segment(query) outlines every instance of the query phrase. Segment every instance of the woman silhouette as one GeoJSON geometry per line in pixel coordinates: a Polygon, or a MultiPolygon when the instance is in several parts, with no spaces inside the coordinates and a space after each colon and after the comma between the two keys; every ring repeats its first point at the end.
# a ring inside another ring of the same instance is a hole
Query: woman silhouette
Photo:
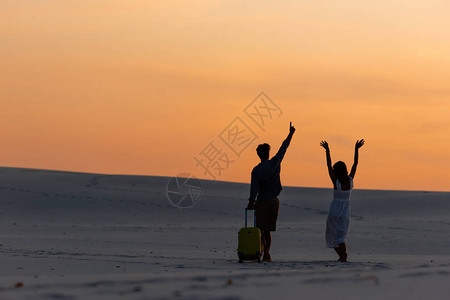
{"type": "Polygon", "coordinates": [[[347,262],[347,249],[346,244],[349,225],[350,209],[350,201],[351,191],[353,188],[353,180],[355,175],[358,162],[358,151],[364,144],[364,138],[356,142],[355,147],[354,164],[349,175],[347,169],[345,162],[339,161],[332,166],[330,151],[327,141],[321,141],[320,145],[326,150],[326,158],[329,175],[334,187],[333,198],[328,214],[326,232],[326,242],[328,247],[333,248],[339,256],[339,261],[343,262],[347,262]]]}

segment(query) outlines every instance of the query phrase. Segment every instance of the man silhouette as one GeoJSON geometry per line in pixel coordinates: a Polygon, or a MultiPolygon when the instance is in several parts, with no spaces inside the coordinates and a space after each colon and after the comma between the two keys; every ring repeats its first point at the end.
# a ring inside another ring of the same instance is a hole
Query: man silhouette
{"type": "Polygon", "coordinates": [[[271,231],[276,231],[276,225],[279,209],[279,201],[278,196],[282,189],[280,178],[281,163],[295,131],[291,121],[290,126],[289,134],[282,144],[276,155],[269,160],[270,145],[266,143],[259,145],[256,150],[261,162],[253,168],[251,175],[251,183],[249,203],[247,209],[251,210],[255,209],[256,226],[261,230],[261,240],[264,253],[263,260],[268,262],[272,261],[270,254],[271,238],[271,231]]]}

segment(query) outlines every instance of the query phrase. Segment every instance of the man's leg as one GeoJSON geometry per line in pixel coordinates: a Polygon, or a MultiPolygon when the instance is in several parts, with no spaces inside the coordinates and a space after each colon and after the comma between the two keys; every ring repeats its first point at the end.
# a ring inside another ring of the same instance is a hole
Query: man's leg
{"type": "Polygon", "coordinates": [[[278,198],[275,198],[268,201],[267,220],[267,229],[269,230],[265,230],[263,234],[264,235],[265,245],[263,261],[272,261],[270,254],[270,249],[272,240],[271,235],[271,231],[275,231],[279,208],[279,202],[278,198]]]}
{"type": "Polygon", "coordinates": [[[263,231],[262,233],[262,237],[264,252],[263,261],[271,261],[270,250],[272,238],[271,240],[271,232],[269,231],[263,231]]]}

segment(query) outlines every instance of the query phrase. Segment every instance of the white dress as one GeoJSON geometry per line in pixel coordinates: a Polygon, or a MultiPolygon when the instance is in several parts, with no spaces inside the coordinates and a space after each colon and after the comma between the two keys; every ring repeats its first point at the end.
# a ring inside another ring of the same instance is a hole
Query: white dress
{"type": "Polygon", "coordinates": [[[341,243],[346,243],[349,226],[350,210],[350,200],[351,192],[353,188],[353,181],[352,177],[349,177],[350,183],[350,190],[342,190],[341,184],[339,180],[336,180],[336,189],[333,190],[333,199],[331,203],[329,211],[327,220],[326,235],[326,242],[328,247],[332,248],[336,247],[341,243]]]}

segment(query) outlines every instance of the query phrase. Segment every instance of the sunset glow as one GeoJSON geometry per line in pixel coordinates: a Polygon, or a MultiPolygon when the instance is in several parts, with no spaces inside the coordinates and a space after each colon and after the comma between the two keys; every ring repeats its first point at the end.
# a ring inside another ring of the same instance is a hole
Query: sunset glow
{"type": "Polygon", "coordinates": [[[200,178],[210,179],[193,159],[212,141],[234,161],[215,179],[249,183],[251,169],[259,162],[255,150],[258,143],[269,142],[274,155],[288,133],[290,120],[297,129],[282,166],[283,185],[314,187],[330,187],[325,162],[325,153],[318,143],[325,139],[329,142],[333,161],[342,160],[351,165],[355,140],[365,138],[366,144],[361,150],[355,187],[366,189],[437,190],[450,192],[450,139],[450,23],[448,2],[420,0],[388,1],[221,1],[5,1],[0,2],[0,86],[1,166],[7,166],[118,174],[173,176],[187,171],[200,178]],[[237,116],[259,136],[238,157],[218,136],[237,116]],[[282,110],[282,114],[269,119],[263,131],[243,111],[262,91],[282,110]]]}

